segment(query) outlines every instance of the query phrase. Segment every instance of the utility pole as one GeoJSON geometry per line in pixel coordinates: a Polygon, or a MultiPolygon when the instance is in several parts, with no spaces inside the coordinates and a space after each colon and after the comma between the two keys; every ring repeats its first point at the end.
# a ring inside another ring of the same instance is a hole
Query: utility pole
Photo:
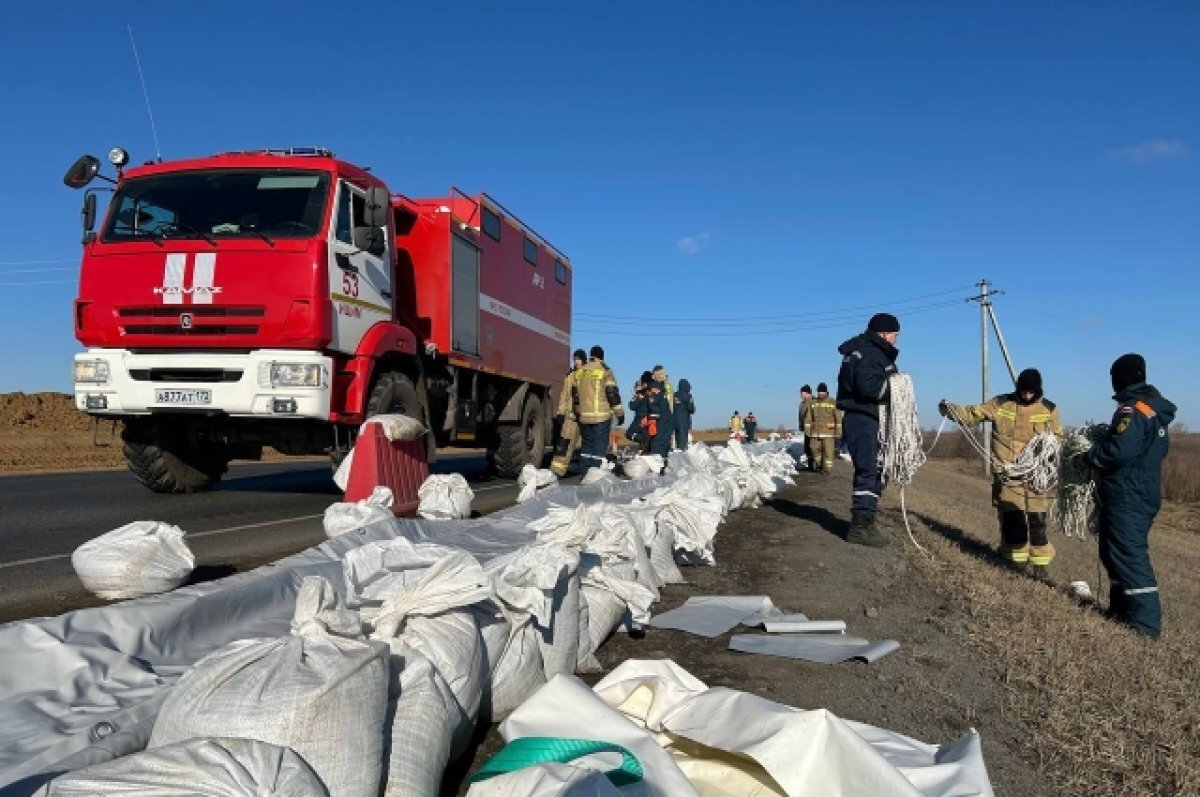
{"type": "MultiPolygon", "coordinates": [[[[989,363],[988,354],[988,316],[991,305],[989,297],[994,293],[990,291],[991,285],[985,278],[976,284],[980,291],[979,295],[967,301],[979,301],[981,309],[981,402],[985,402],[989,399],[988,372],[989,363]]],[[[985,423],[984,427],[983,442],[985,452],[985,472],[991,476],[991,440],[985,423]]]]}

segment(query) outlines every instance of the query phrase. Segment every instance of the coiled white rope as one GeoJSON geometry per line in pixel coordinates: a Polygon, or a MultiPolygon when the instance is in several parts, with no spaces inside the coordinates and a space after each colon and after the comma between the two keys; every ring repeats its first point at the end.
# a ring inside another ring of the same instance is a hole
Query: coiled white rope
{"type": "Polygon", "coordinates": [[[1098,503],[1094,470],[1075,458],[1090,449],[1094,443],[1107,434],[1107,424],[1086,424],[1081,428],[1068,433],[1062,447],[1062,461],[1058,495],[1053,516],[1063,534],[1076,539],[1084,539],[1098,533],[1098,503]]]}
{"type": "Polygon", "coordinates": [[[904,487],[911,482],[917,471],[926,462],[926,455],[923,449],[923,435],[919,423],[916,399],[911,377],[904,373],[896,373],[889,376],[889,404],[880,406],[879,451],[879,464],[885,484],[895,482],[899,487],[902,515],[907,533],[914,546],[927,557],[933,558],[931,554],[917,542],[912,532],[907,513],[904,487]]]}

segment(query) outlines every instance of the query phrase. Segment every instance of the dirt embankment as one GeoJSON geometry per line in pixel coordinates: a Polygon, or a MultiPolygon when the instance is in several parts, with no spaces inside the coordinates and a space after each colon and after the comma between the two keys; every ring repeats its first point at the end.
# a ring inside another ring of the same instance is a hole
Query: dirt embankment
{"type": "MultiPolygon", "coordinates": [[[[63,471],[105,468],[125,468],[121,448],[120,425],[102,421],[97,427],[93,418],[75,408],[72,395],[50,392],[28,394],[17,392],[0,395],[0,473],[21,473],[41,471],[63,471]]],[[[264,459],[284,459],[281,455],[267,448],[264,452],[264,459]]]]}

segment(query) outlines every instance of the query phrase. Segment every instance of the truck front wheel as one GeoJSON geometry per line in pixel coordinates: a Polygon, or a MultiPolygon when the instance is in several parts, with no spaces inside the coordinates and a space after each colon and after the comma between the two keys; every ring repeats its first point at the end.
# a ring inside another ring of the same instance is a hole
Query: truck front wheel
{"type": "Polygon", "coordinates": [[[516,424],[503,424],[497,427],[494,446],[489,452],[490,465],[497,474],[506,478],[516,478],[526,463],[540,468],[545,454],[546,438],[544,410],[540,398],[532,393],[525,398],[520,422],[516,424]]]}
{"type": "Polygon", "coordinates": [[[127,421],[122,434],[124,455],[129,469],[138,481],[151,490],[160,493],[191,493],[208,489],[220,481],[227,469],[231,458],[222,446],[203,447],[189,443],[186,435],[167,431],[164,425],[156,421],[127,421]]]}

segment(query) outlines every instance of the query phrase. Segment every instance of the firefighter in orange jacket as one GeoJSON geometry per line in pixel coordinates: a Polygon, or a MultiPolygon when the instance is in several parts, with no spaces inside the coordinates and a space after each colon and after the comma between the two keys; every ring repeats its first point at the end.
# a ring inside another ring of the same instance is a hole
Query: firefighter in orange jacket
{"type": "Polygon", "coordinates": [[[836,456],[836,445],[841,436],[841,417],[825,383],[819,383],[816,397],[805,402],[805,413],[803,423],[803,430],[806,440],[811,440],[812,466],[814,471],[826,474],[832,472],[832,463],[836,456]]]}
{"type": "Polygon", "coordinates": [[[964,424],[992,423],[992,454],[1002,467],[996,470],[993,486],[993,504],[998,511],[1001,540],[999,551],[1003,558],[1016,565],[1032,564],[1041,574],[1053,559],[1056,551],[1046,535],[1046,517],[1053,500],[1053,495],[1035,493],[1026,483],[1005,481],[1002,466],[1012,463],[1037,433],[1047,431],[1062,438],[1063,430],[1057,406],[1043,396],[1042,377],[1036,369],[1026,369],[1019,374],[1014,393],[997,396],[982,404],[961,406],[944,401],[938,406],[942,413],[964,424]]]}

